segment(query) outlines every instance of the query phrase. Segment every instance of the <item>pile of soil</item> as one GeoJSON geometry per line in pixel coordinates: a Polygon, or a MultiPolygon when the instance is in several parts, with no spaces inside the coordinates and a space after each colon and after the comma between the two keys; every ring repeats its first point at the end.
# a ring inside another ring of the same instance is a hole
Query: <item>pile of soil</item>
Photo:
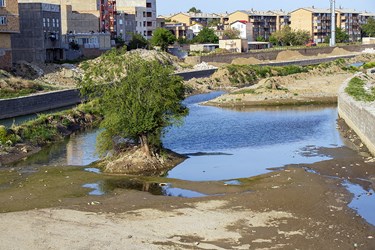
{"type": "Polygon", "coordinates": [[[345,55],[351,53],[346,50],[345,49],[336,47],[337,48],[332,49],[334,50],[328,55],[332,56],[345,55]]]}
{"type": "Polygon", "coordinates": [[[301,59],[305,59],[307,57],[303,56],[300,52],[297,51],[287,50],[285,51],[281,51],[277,56],[276,60],[278,61],[295,60],[301,59]]]}
{"type": "Polygon", "coordinates": [[[104,172],[114,174],[144,175],[147,176],[164,175],[168,171],[186,159],[187,158],[171,151],[165,150],[162,155],[156,154],[150,157],[147,157],[141,147],[135,145],[134,147],[123,152],[122,152],[115,156],[105,160],[99,164],[103,167],[104,172]]]}
{"type": "Polygon", "coordinates": [[[247,65],[251,64],[250,65],[262,63],[262,61],[257,59],[253,57],[248,57],[250,58],[237,58],[232,60],[231,64],[243,65],[247,65]]]}

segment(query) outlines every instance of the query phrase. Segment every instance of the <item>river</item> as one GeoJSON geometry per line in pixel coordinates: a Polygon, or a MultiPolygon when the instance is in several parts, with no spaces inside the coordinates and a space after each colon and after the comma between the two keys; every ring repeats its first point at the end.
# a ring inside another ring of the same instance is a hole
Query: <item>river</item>
{"type": "MultiPolygon", "coordinates": [[[[298,164],[302,167],[306,164],[332,159],[337,156],[327,154],[328,150],[321,150],[345,147],[344,143],[336,127],[337,108],[333,106],[268,107],[262,108],[238,109],[227,109],[200,105],[200,103],[211,99],[223,93],[221,91],[208,94],[198,95],[187,98],[184,102],[191,110],[181,127],[170,127],[166,132],[163,141],[164,146],[178,153],[186,154],[190,157],[167,173],[167,177],[172,178],[191,181],[203,181],[232,180],[259,175],[290,164],[298,164]]],[[[16,167],[33,168],[40,166],[82,166],[90,164],[98,159],[95,153],[95,141],[99,131],[87,131],[54,145],[31,157],[27,161],[23,161],[15,165],[16,167]]],[[[361,206],[373,207],[375,203],[373,198],[358,204],[351,205],[361,213],[361,206]]],[[[86,187],[94,189],[91,194],[102,194],[98,183],[86,184],[86,187]]],[[[355,195],[354,191],[365,192],[345,181],[344,185],[355,195]]],[[[369,222],[375,224],[375,218],[367,218],[369,222]]],[[[370,214],[367,209],[361,215],[366,218],[366,213],[370,214]]],[[[170,188],[168,194],[176,190],[170,188]]]]}

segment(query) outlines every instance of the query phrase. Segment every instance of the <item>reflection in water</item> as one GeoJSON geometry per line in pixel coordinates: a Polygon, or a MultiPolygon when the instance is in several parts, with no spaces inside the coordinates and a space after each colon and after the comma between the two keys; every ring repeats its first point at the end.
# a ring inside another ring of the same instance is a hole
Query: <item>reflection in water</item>
{"type": "Polygon", "coordinates": [[[154,195],[171,196],[189,198],[203,197],[208,195],[206,195],[198,192],[185,189],[177,188],[171,186],[171,184],[146,182],[134,179],[111,179],[109,180],[101,181],[97,183],[92,183],[83,185],[82,187],[87,188],[94,189],[88,193],[91,195],[103,195],[111,192],[116,189],[135,190],[139,191],[148,192],[154,195]]]}
{"type": "Polygon", "coordinates": [[[331,156],[317,151],[319,147],[336,148],[344,145],[336,128],[337,110],[334,106],[274,107],[242,109],[240,111],[199,105],[196,101],[202,101],[205,96],[195,96],[185,101],[190,110],[183,126],[170,128],[163,141],[164,146],[179,153],[187,154],[191,157],[168,173],[168,177],[196,181],[234,179],[266,173],[268,168],[278,167],[289,164],[311,163],[332,158],[331,156]],[[312,149],[316,152],[310,154],[306,152],[312,149]]]}
{"type": "Polygon", "coordinates": [[[347,188],[347,190],[353,194],[354,196],[352,200],[349,205],[349,207],[357,211],[359,215],[363,218],[369,223],[375,226],[375,214],[374,210],[375,206],[375,194],[373,189],[369,189],[368,191],[364,190],[360,185],[356,184],[354,184],[348,181],[344,181],[343,185],[347,188]]]}
{"type": "Polygon", "coordinates": [[[87,131],[76,134],[71,135],[70,138],[66,139],[63,141],[55,143],[48,147],[47,147],[37,154],[30,156],[25,160],[12,165],[20,168],[21,167],[55,166],[85,166],[100,159],[95,153],[96,147],[96,139],[100,131],[98,130],[91,131],[87,131]]]}

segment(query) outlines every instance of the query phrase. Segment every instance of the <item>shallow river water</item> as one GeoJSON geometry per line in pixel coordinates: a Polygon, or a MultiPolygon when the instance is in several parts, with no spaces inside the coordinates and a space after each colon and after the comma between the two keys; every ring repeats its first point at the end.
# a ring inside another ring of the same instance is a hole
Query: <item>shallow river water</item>
{"type": "MultiPolygon", "coordinates": [[[[307,164],[331,159],[335,156],[321,153],[321,148],[339,148],[345,146],[336,127],[337,108],[332,106],[271,107],[244,109],[228,109],[206,106],[198,104],[222,94],[221,91],[208,94],[198,95],[187,98],[184,102],[189,107],[190,111],[182,126],[169,128],[163,140],[164,146],[178,153],[187,154],[189,158],[167,173],[167,177],[191,181],[205,181],[228,180],[234,183],[235,179],[250,177],[269,172],[272,168],[276,168],[291,164],[307,164]]],[[[16,167],[33,168],[40,166],[85,166],[99,159],[95,154],[95,141],[99,130],[85,132],[74,136],[67,140],[57,144],[28,159],[15,165],[16,167]]],[[[356,199],[350,205],[371,223],[375,225],[375,220],[367,208],[375,207],[374,199],[361,200],[356,199]]],[[[202,194],[171,187],[167,185],[160,191],[165,195],[193,197],[205,196],[202,194]]],[[[90,195],[101,195],[105,193],[101,187],[101,182],[84,184],[86,188],[91,189],[90,195]]],[[[356,196],[358,192],[364,192],[358,187],[347,181],[344,185],[356,196]]],[[[90,171],[97,171],[94,169],[86,168],[90,171]]]]}

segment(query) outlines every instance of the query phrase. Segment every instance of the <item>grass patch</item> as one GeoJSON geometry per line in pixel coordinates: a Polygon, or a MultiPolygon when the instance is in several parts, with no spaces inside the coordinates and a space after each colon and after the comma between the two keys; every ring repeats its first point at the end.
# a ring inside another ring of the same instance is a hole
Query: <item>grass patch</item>
{"type": "Polygon", "coordinates": [[[255,89],[242,89],[244,90],[237,91],[229,94],[232,94],[230,95],[243,94],[256,94],[256,93],[255,89]]]}
{"type": "Polygon", "coordinates": [[[365,63],[362,67],[365,69],[375,68],[375,62],[367,62],[369,63],[365,63]]]}
{"type": "Polygon", "coordinates": [[[349,83],[345,91],[356,100],[358,101],[373,102],[375,101],[375,88],[373,87],[370,91],[366,91],[364,87],[365,85],[365,81],[357,77],[354,77],[349,83]]]}
{"type": "Polygon", "coordinates": [[[0,126],[0,145],[4,145],[11,146],[18,142],[29,143],[40,146],[61,140],[65,136],[67,132],[72,132],[81,129],[97,126],[101,119],[102,113],[97,102],[90,102],[88,103],[79,105],[79,106],[73,109],[63,111],[51,114],[43,114],[38,116],[37,118],[17,126],[12,126],[9,130],[3,126],[0,126]]]}
{"type": "Polygon", "coordinates": [[[244,86],[250,86],[254,84],[259,80],[265,78],[275,76],[285,76],[299,73],[308,72],[309,68],[294,65],[284,66],[270,66],[248,65],[229,65],[225,67],[227,68],[229,75],[229,80],[233,86],[239,87],[244,86]]]}

